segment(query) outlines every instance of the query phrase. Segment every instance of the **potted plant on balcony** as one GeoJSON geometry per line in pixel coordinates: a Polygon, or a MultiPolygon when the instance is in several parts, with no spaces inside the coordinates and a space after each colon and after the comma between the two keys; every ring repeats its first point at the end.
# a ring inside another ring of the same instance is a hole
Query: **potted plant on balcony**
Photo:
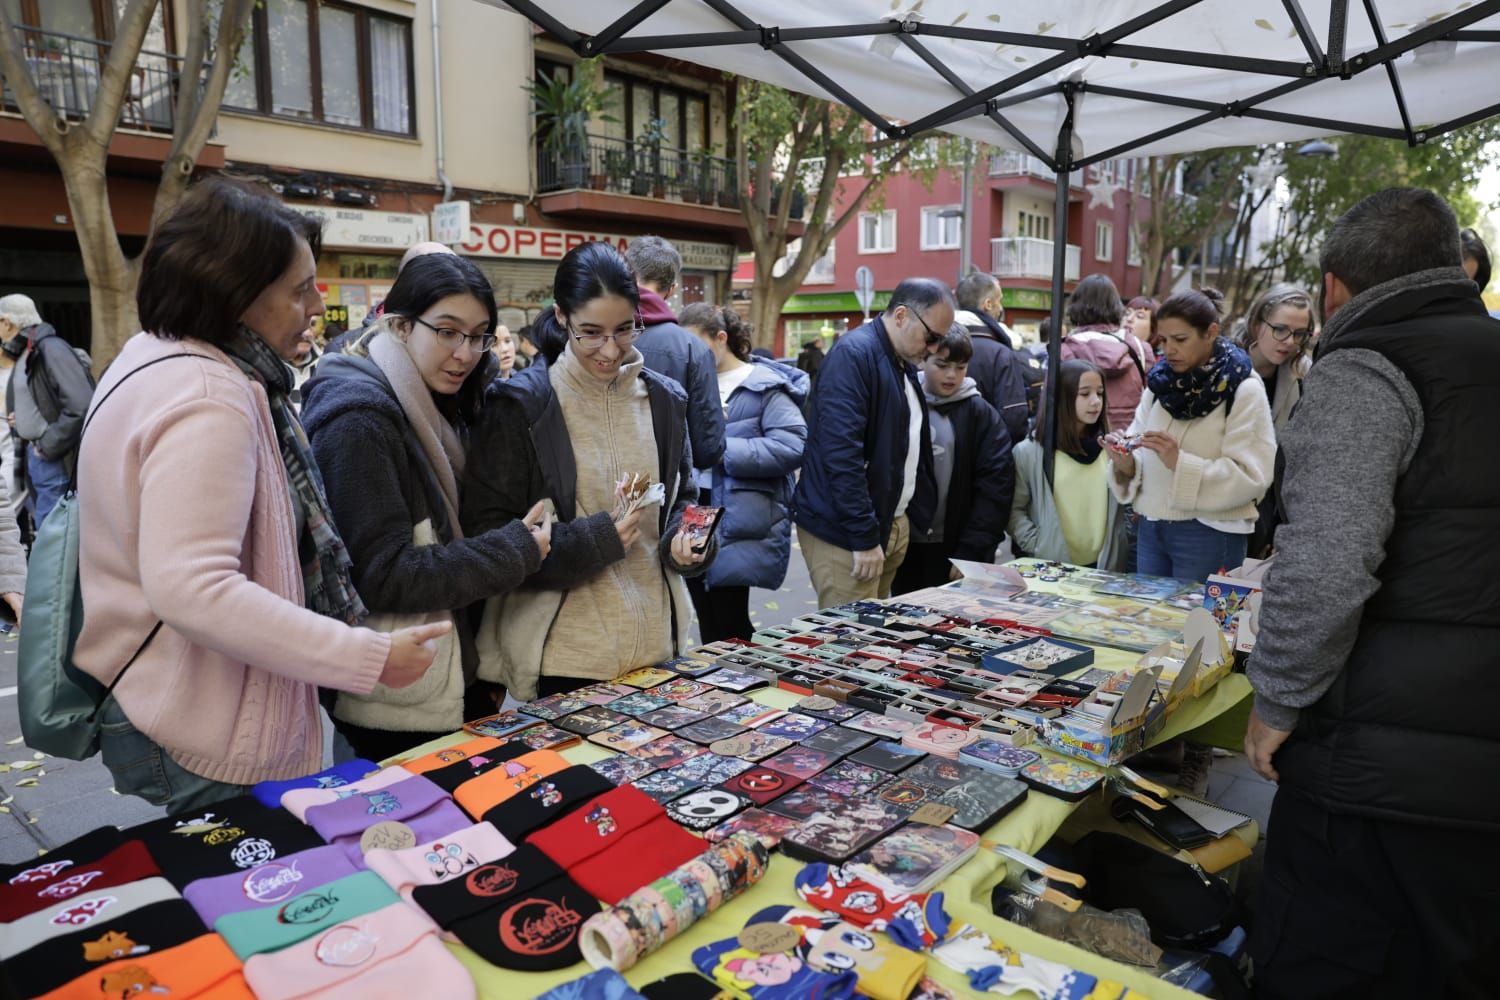
{"type": "Polygon", "coordinates": [[[610,190],[622,193],[630,189],[633,170],[631,147],[627,144],[619,147],[611,147],[604,151],[604,165],[610,190]]]}
{"type": "Polygon", "coordinates": [[[679,157],[678,178],[678,188],[680,200],[686,203],[697,204],[701,199],[701,179],[704,171],[698,155],[684,153],[679,157]]]}
{"type": "Polygon", "coordinates": [[[723,178],[723,184],[717,192],[717,201],[720,208],[738,209],[740,205],[740,197],[738,188],[737,163],[731,158],[724,163],[723,178]]]}
{"type": "Polygon", "coordinates": [[[667,137],[665,131],[666,121],[660,118],[651,118],[644,125],[636,138],[637,162],[636,173],[632,180],[632,194],[643,195],[649,193],[656,199],[665,198],[665,179],[663,174],[661,154],[663,145],[667,137]]]}
{"type": "Polygon", "coordinates": [[[543,187],[582,188],[590,177],[590,146],[588,130],[591,119],[598,116],[602,121],[615,121],[602,113],[605,95],[587,74],[578,71],[570,81],[559,73],[548,74],[544,72],[526,86],[533,99],[532,115],[536,123],[535,137],[547,159],[543,161],[542,181],[543,187]]]}

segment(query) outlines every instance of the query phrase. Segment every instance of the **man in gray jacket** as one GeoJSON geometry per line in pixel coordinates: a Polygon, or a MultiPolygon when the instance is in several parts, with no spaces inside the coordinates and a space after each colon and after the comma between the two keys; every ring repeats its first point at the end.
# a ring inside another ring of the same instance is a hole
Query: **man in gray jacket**
{"type": "Polygon", "coordinates": [[[67,488],[74,466],[83,420],[91,401],[94,387],[89,370],[67,342],[50,325],[43,322],[33,301],[25,295],[13,294],[0,299],[0,341],[23,337],[26,348],[20,356],[7,390],[7,413],[13,415],[13,432],[25,445],[24,474],[30,486],[28,498],[34,529],[38,529],[67,488]]]}
{"type": "Polygon", "coordinates": [[[1251,949],[1258,996],[1494,996],[1493,951],[1500,938],[1500,878],[1488,855],[1500,830],[1500,797],[1493,794],[1500,752],[1494,707],[1500,696],[1500,585],[1488,560],[1500,545],[1500,470],[1494,462],[1493,406],[1500,389],[1500,323],[1487,316],[1476,286],[1462,270],[1456,217],[1444,200],[1425,190],[1401,188],[1370,195],[1334,223],[1322,252],[1324,331],[1298,408],[1282,437],[1281,499],[1286,518],[1276,537],[1278,554],[1265,579],[1258,640],[1247,669],[1256,698],[1244,747],[1256,771],[1278,782],[1251,949]]]}
{"type": "Polygon", "coordinates": [[[725,424],[713,355],[702,339],[682,328],[666,302],[677,286],[681,269],[681,256],[673,245],[659,236],[642,236],[631,241],[625,255],[635,273],[640,293],[640,314],[645,330],[634,345],[641,352],[646,367],[677,381],[689,396],[687,418],[693,468],[700,470],[713,469],[722,459],[725,447],[725,424]]]}

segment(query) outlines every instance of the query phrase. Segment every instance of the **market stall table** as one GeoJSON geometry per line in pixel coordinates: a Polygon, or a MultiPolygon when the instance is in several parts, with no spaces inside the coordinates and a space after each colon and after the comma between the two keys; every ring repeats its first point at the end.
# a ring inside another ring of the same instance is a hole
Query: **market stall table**
{"type": "MultiPolygon", "coordinates": [[[[1006,862],[996,854],[982,850],[940,885],[953,925],[973,924],[1011,947],[1128,986],[1151,998],[1188,997],[1195,995],[1165,983],[1144,970],[1123,965],[999,919],[990,912],[991,889],[1006,877],[1006,862]]],[[[761,883],[713,913],[623,974],[637,988],[671,974],[693,970],[691,952],[704,944],[736,935],[755,912],[771,905],[803,905],[792,884],[803,864],[773,851],[771,867],[761,883]]],[[[983,834],[986,839],[1033,853],[1048,841],[1079,806],[1034,790],[1026,801],[983,834]]],[[[504,1000],[533,996],[590,972],[585,962],[554,972],[528,973],[499,969],[460,945],[449,946],[474,976],[481,996],[504,1000]]],[[[1241,674],[1231,674],[1202,696],[1189,700],[1170,716],[1151,744],[1178,738],[1236,709],[1249,695],[1249,684],[1241,674]]],[[[1134,653],[1098,647],[1094,667],[1119,671],[1136,663],[1134,653]]],[[[612,756],[607,750],[585,742],[562,751],[569,763],[588,763],[612,756]]],[[[928,963],[929,977],[964,993],[971,991],[963,976],[933,960],[928,963]]],[[[752,692],[753,699],[770,707],[789,708],[800,696],[775,688],[752,692]]],[[[469,739],[468,734],[458,733],[414,748],[403,758],[411,758],[469,739]]]]}

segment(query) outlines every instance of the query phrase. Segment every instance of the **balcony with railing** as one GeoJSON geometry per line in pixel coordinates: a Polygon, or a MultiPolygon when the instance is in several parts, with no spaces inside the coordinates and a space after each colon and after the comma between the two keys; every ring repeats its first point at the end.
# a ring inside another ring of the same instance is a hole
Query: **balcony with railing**
{"type": "Polygon", "coordinates": [[[636,196],[696,205],[737,209],[740,198],[735,161],[703,153],[618,138],[590,135],[587,144],[571,150],[543,147],[538,150],[538,192],[544,193],[577,189],[636,196]]]}
{"type": "MultiPolygon", "coordinates": [[[[1045,182],[1049,185],[1056,185],[1056,174],[1042,160],[1033,155],[1012,151],[991,151],[989,155],[989,176],[994,179],[1025,179],[1045,182]]],[[[1069,184],[1076,189],[1083,183],[1082,170],[1075,170],[1069,174],[1069,184]]]]}
{"type": "MultiPolygon", "coordinates": [[[[89,114],[98,91],[103,68],[109,57],[111,42],[20,26],[17,30],[21,38],[25,63],[40,95],[59,117],[79,121],[89,114]]],[[[176,91],[182,70],[182,57],[167,53],[141,50],[133,66],[121,108],[118,125],[123,128],[165,133],[173,132],[176,91]]],[[[8,85],[0,94],[0,111],[18,111],[15,95],[8,85]]]]}
{"type": "MultiPolygon", "coordinates": [[[[998,278],[1026,278],[1049,280],[1053,277],[1054,242],[1050,240],[1022,237],[991,239],[992,271],[998,278]]],[[[1079,280],[1081,264],[1081,247],[1067,244],[1065,251],[1064,281],[1075,282],[1079,280]]]]}

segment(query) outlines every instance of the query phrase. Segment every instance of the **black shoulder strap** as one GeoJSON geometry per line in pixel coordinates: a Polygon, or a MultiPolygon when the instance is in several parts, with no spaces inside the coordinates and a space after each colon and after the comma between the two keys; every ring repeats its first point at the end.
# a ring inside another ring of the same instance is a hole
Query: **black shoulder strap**
{"type": "MultiPolygon", "coordinates": [[[[145,638],[134,651],[96,702],[94,709],[87,718],[88,723],[94,724],[99,712],[127,671],[145,650],[162,628],[163,622],[158,619],[145,638]]],[[[202,357],[191,352],[178,352],[145,363],[127,373],[105,393],[87,416],[80,434],[80,442],[89,425],[99,410],[113,393],[130,378],[144,369],[167,360],[182,357],[202,357]]],[[[70,478],[69,491],[74,492],[77,488],[77,463],[75,463],[73,472],[70,478]]]]}

